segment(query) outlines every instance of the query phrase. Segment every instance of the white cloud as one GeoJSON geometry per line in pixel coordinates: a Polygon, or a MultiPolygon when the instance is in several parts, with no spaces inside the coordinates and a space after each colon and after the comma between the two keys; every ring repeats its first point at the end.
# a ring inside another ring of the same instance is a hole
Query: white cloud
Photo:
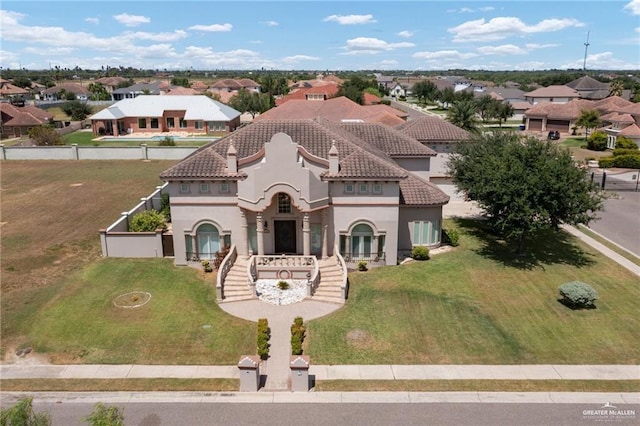
{"type": "Polygon", "coordinates": [[[640,27],[636,27],[635,29],[635,33],[636,32],[640,33],[640,27]]]}
{"type": "MultiPolygon", "coordinates": [[[[640,69],[640,64],[629,62],[628,61],[615,58],[613,52],[602,52],[588,55],[586,61],[586,69],[608,69],[612,70],[635,69],[635,70],[640,69]]],[[[565,69],[580,69],[583,67],[584,57],[562,65],[558,68],[565,69]]]]}
{"type": "Polygon", "coordinates": [[[399,48],[415,47],[414,43],[409,42],[389,43],[380,39],[364,37],[358,37],[358,38],[347,40],[345,47],[341,48],[347,51],[340,54],[345,55],[375,54],[385,51],[390,51],[399,48]]]}
{"type": "Polygon", "coordinates": [[[88,17],[84,19],[86,20],[85,21],[90,23],[97,24],[95,25],[99,24],[99,19],[94,17],[88,17]]]}
{"type": "Polygon", "coordinates": [[[512,44],[505,44],[507,45],[495,46],[482,46],[477,49],[478,52],[487,55],[515,55],[526,54],[527,50],[512,44]]]}
{"type": "Polygon", "coordinates": [[[456,50],[440,50],[442,51],[428,52],[417,52],[412,55],[412,57],[417,59],[436,60],[456,60],[467,59],[479,56],[474,53],[462,53],[456,50]]]}
{"type": "Polygon", "coordinates": [[[459,9],[451,9],[447,10],[447,12],[452,13],[474,13],[479,11],[480,12],[486,12],[494,10],[496,8],[489,6],[486,7],[482,7],[475,9],[474,9],[467,7],[463,7],[459,9]]]}
{"type": "Polygon", "coordinates": [[[366,15],[332,15],[324,18],[323,22],[336,22],[342,25],[364,24],[373,23],[377,22],[370,13],[366,15]]]}
{"type": "Polygon", "coordinates": [[[572,18],[552,19],[545,19],[533,25],[527,25],[523,21],[516,17],[498,17],[487,21],[483,18],[476,20],[466,22],[453,28],[446,30],[450,33],[454,34],[453,42],[493,41],[500,40],[508,37],[529,34],[544,32],[552,32],[561,30],[570,27],[581,27],[585,25],[577,20],[572,18]]]}
{"type": "Polygon", "coordinates": [[[296,55],[292,56],[289,56],[282,59],[282,62],[289,64],[293,63],[297,63],[303,61],[312,61],[321,60],[319,59],[321,58],[312,56],[306,55],[296,55]]]}
{"type": "Polygon", "coordinates": [[[508,44],[497,46],[483,46],[478,48],[477,51],[482,54],[489,55],[519,55],[529,53],[531,50],[558,46],[555,44],[545,44],[527,43],[524,48],[512,44],[508,44]]]}
{"type": "Polygon", "coordinates": [[[625,4],[624,10],[629,12],[634,15],[640,15],[640,0],[633,0],[626,5],[625,4]]]}
{"type": "Polygon", "coordinates": [[[121,24],[131,27],[139,26],[139,25],[151,22],[151,19],[148,17],[137,15],[130,15],[126,13],[122,13],[124,14],[114,15],[113,18],[121,24]]]}
{"type": "Polygon", "coordinates": [[[188,28],[190,30],[210,32],[226,32],[231,31],[233,26],[229,22],[224,24],[201,25],[195,25],[188,28]]]}
{"type": "Polygon", "coordinates": [[[188,34],[182,30],[176,30],[171,33],[159,33],[137,32],[127,32],[122,35],[125,37],[127,37],[133,40],[146,40],[160,42],[176,41],[187,37],[188,34]]]}
{"type": "Polygon", "coordinates": [[[42,56],[53,55],[61,55],[68,56],[78,49],[68,47],[64,47],[41,49],[33,47],[27,47],[22,50],[23,52],[42,56]]]}
{"type": "Polygon", "coordinates": [[[272,21],[264,21],[260,22],[260,23],[265,25],[269,27],[274,27],[279,25],[279,23],[271,20],[272,21]]]}
{"type": "Polygon", "coordinates": [[[185,52],[182,56],[185,60],[189,59],[201,63],[203,67],[208,68],[247,69],[254,69],[263,67],[268,68],[274,68],[278,65],[273,61],[262,58],[258,52],[244,49],[240,49],[224,52],[215,51],[209,47],[204,48],[195,46],[190,46],[185,49],[185,52]]]}
{"type": "Polygon", "coordinates": [[[414,34],[414,32],[406,30],[405,30],[398,33],[397,34],[397,35],[402,37],[409,38],[413,36],[414,34]]]}

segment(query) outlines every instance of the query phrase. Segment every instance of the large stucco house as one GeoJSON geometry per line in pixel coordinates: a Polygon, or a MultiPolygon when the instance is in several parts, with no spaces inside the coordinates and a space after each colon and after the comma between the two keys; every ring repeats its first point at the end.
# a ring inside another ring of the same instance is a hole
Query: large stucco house
{"type": "Polygon", "coordinates": [[[134,98],[124,99],[102,110],[90,117],[94,135],[110,135],[117,136],[135,133],[151,133],[178,132],[192,135],[231,132],[240,124],[240,112],[208,97],[203,95],[181,95],[171,96],[141,95],[134,98]]]}
{"type": "Polygon", "coordinates": [[[416,140],[390,127],[377,123],[338,123],[318,118],[311,120],[263,120],[242,128],[220,140],[207,144],[159,176],[167,183],[170,197],[175,264],[181,265],[212,258],[225,246],[236,246],[238,256],[246,258],[252,255],[303,255],[326,259],[339,252],[347,262],[366,261],[373,265],[396,265],[398,260],[408,255],[414,246],[436,246],[440,244],[443,206],[450,198],[429,181],[429,161],[436,153],[416,140]]]}

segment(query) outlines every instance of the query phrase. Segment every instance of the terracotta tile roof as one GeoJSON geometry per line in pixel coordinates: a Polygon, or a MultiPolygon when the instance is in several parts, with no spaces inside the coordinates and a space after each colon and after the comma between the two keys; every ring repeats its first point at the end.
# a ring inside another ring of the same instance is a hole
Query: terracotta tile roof
{"type": "Polygon", "coordinates": [[[235,80],[233,79],[224,79],[216,81],[212,86],[211,84],[210,88],[217,89],[221,89],[236,90],[236,91],[242,88],[242,85],[235,80]]]}
{"type": "Polygon", "coordinates": [[[465,140],[469,138],[469,133],[462,129],[438,117],[429,116],[425,116],[415,120],[409,121],[396,127],[397,130],[423,143],[434,142],[449,142],[461,140],[465,140]]]}
{"type": "Polygon", "coordinates": [[[513,102],[510,102],[510,103],[515,110],[527,110],[533,106],[531,103],[523,101],[517,101],[513,102]]]}
{"type": "Polygon", "coordinates": [[[386,153],[350,132],[342,125],[322,119],[313,120],[264,120],[247,126],[220,140],[212,142],[202,147],[173,167],[161,173],[160,177],[165,180],[202,179],[213,178],[230,179],[243,177],[237,174],[231,175],[226,173],[226,153],[232,143],[240,160],[255,155],[276,133],[284,132],[311,154],[327,160],[329,151],[334,144],[339,153],[340,167],[338,174],[329,175],[328,170],[322,174],[324,180],[383,180],[400,181],[401,204],[418,206],[441,205],[448,202],[449,197],[434,185],[419,178],[397,165],[386,153]]]}
{"type": "Polygon", "coordinates": [[[63,83],[45,90],[41,93],[48,94],[55,94],[60,92],[64,89],[66,92],[70,92],[79,95],[88,95],[89,91],[81,85],[77,83],[63,83]]]}
{"type": "Polygon", "coordinates": [[[632,103],[632,104],[622,108],[618,109],[618,112],[628,113],[634,116],[640,116],[640,103],[632,103]]]}
{"type": "Polygon", "coordinates": [[[306,92],[311,88],[299,88],[282,97],[275,99],[276,105],[277,107],[288,101],[293,100],[306,100],[306,92]]]}
{"type": "Polygon", "coordinates": [[[199,80],[197,80],[193,82],[190,87],[198,91],[205,91],[208,87],[209,86],[205,83],[199,80]]]}
{"type": "Polygon", "coordinates": [[[95,83],[99,83],[105,86],[110,86],[114,87],[120,84],[128,81],[128,79],[121,77],[116,76],[114,77],[104,77],[94,80],[95,83]]]}
{"type": "Polygon", "coordinates": [[[601,121],[605,121],[613,123],[635,123],[634,119],[631,115],[627,113],[623,113],[611,112],[611,113],[604,115],[600,117],[601,121]]]}
{"type": "Polygon", "coordinates": [[[626,127],[621,131],[620,131],[619,135],[627,137],[636,137],[634,138],[640,137],[640,127],[636,124],[635,123],[626,127]]]}
{"type": "Polygon", "coordinates": [[[260,87],[260,84],[252,80],[247,78],[242,78],[244,79],[236,80],[239,85],[244,88],[247,88],[260,87]]]}
{"type": "Polygon", "coordinates": [[[173,88],[168,90],[165,94],[166,95],[174,95],[172,96],[181,95],[200,95],[200,92],[192,88],[187,88],[178,86],[178,87],[173,88]]]}
{"type": "Polygon", "coordinates": [[[614,111],[618,112],[622,108],[633,105],[633,103],[619,96],[612,96],[598,101],[594,103],[594,108],[602,112],[610,112],[614,111]]]}
{"type": "Polygon", "coordinates": [[[377,148],[392,157],[426,157],[438,155],[435,151],[416,140],[385,125],[378,123],[343,123],[340,126],[369,144],[377,148]]]}
{"type": "Polygon", "coordinates": [[[377,113],[381,113],[386,112],[401,118],[405,119],[410,115],[405,112],[384,104],[375,104],[371,105],[362,105],[370,111],[374,111],[377,113]]]}
{"type": "Polygon", "coordinates": [[[390,127],[395,127],[402,124],[406,122],[405,120],[393,114],[387,112],[383,112],[375,117],[375,120],[370,121],[380,123],[386,125],[390,127]]]}
{"type": "Polygon", "coordinates": [[[545,117],[553,119],[577,119],[583,110],[590,110],[595,108],[594,101],[592,101],[581,99],[575,99],[563,104],[550,102],[542,102],[532,106],[524,113],[525,117],[545,117]]]}
{"type": "Polygon", "coordinates": [[[3,125],[8,126],[30,126],[46,124],[53,118],[53,116],[42,110],[36,107],[17,107],[7,103],[0,103],[0,110],[2,117],[3,125]]]}
{"type": "Polygon", "coordinates": [[[304,119],[312,119],[318,117],[322,117],[334,122],[341,122],[344,120],[359,120],[363,122],[391,122],[395,125],[405,121],[400,118],[391,116],[387,111],[381,112],[368,106],[364,107],[356,103],[345,97],[338,97],[322,101],[291,100],[267,111],[256,118],[256,121],[263,120],[304,119]]]}
{"type": "Polygon", "coordinates": [[[365,105],[369,105],[380,104],[380,103],[382,99],[372,94],[365,92],[363,95],[363,104],[365,105]]]}
{"type": "Polygon", "coordinates": [[[211,90],[207,90],[207,92],[217,95],[222,103],[228,104],[231,99],[232,98],[238,93],[236,92],[219,91],[211,90]]]}
{"type": "Polygon", "coordinates": [[[323,94],[329,97],[333,97],[338,92],[339,88],[338,84],[328,82],[327,84],[320,85],[316,86],[306,89],[306,94],[323,94]]]}
{"type": "Polygon", "coordinates": [[[559,98],[570,97],[577,98],[581,95],[574,89],[563,85],[552,85],[547,87],[543,87],[530,92],[524,94],[525,97],[530,97],[534,98],[539,97],[555,97],[559,98]]]}
{"type": "Polygon", "coordinates": [[[4,79],[0,79],[0,96],[15,95],[24,95],[29,93],[28,90],[17,86],[4,79]]]}

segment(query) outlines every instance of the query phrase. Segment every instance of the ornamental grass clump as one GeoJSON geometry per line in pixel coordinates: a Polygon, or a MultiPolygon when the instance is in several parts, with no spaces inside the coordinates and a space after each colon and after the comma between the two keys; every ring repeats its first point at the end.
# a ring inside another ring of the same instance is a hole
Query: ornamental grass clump
{"type": "Polygon", "coordinates": [[[559,291],[562,297],[561,302],[567,306],[575,309],[580,308],[595,308],[594,304],[598,297],[597,291],[592,287],[585,283],[577,281],[566,283],[559,287],[559,291]]]}

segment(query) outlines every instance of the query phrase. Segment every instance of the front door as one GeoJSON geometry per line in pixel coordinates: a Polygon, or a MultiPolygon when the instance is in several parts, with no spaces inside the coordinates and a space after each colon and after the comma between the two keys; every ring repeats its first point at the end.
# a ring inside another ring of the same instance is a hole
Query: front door
{"type": "Polygon", "coordinates": [[[296,254],[296,220],[274,220],[275,253],[280,254],[296,254]]]}

